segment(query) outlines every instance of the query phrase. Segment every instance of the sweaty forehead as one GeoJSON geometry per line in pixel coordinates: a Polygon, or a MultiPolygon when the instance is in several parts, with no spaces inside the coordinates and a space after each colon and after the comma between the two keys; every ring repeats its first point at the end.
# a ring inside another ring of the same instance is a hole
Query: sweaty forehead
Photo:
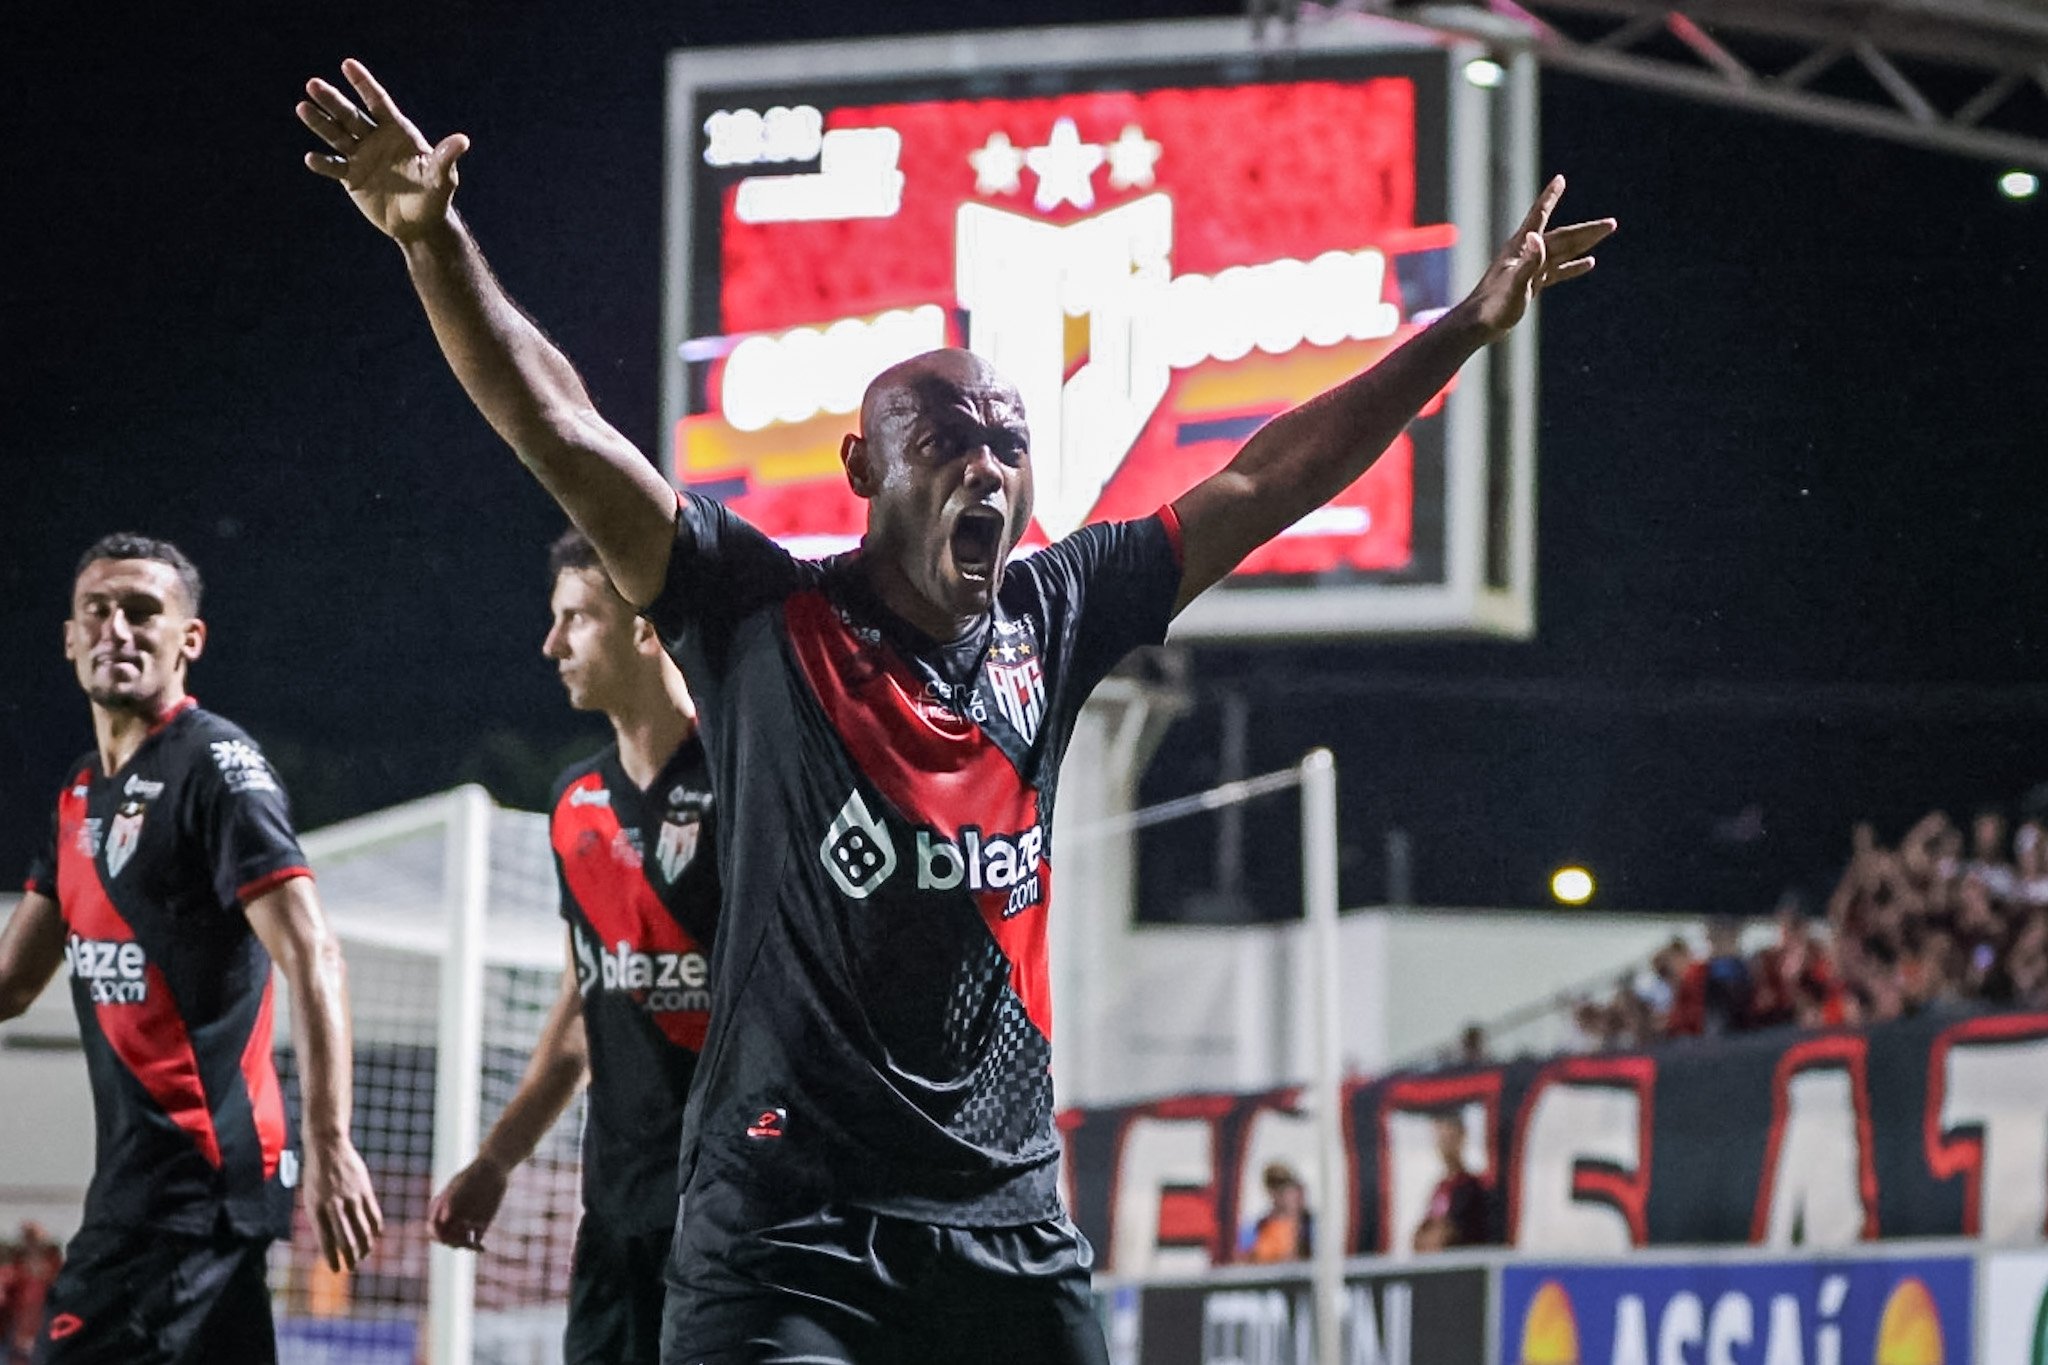
{"type": "Polygon", "coordinates": [[[168,606],[189,607],[178,571],[170,565],[157,560],[137,559],[99,559],[91,562],[80,573],[74,587],[74,601],[92,598],[117,599],[138,596],[152,597],[168,606]]]}
{"type": "Polygon", "coordinates": [[[863,427],[872,431],[876,425],[964,419],[985,425],[1023,425],[1023,405],[1016,389],[981,358],[965,352],[947,351],[927,354],[890,369],[875,381],[863,406],[863,427]]]}

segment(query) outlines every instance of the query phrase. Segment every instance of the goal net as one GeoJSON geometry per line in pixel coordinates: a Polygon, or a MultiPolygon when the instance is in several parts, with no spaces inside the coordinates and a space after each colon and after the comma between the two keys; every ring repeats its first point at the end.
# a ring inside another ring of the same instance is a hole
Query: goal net
{"type": "MultiPolygon", "coordinates": [[[[434,1245],[427,1227],[432,1194],[466,1162],[510,1098],[560,986],[565,941],[544,815],[498,809],[480,788],[465,787],[319,830],[305,839],[325,910],[346,954],[354,1038],[354,1138],[374,1181],[386,1223],[374,1256],[353,1276],[328,1271],[303,1208],[295,1216],[294,1236],[274,1252],[272,1270],[283,1365],[455,1365],[547,1365],[560,1360],[570,1256],[579,1210],[581,1099],[515,1173],[481,1255],[434,1245]]],[[[293,1105],[298,1101],[288,1010],[280,1000],[276,1056],[293,1105]]]]}

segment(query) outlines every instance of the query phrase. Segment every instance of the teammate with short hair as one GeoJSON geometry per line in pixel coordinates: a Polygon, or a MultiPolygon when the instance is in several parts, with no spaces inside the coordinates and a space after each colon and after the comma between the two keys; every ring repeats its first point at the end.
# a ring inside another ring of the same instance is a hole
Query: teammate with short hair
{"type": "Polygon", "coordinates": [[[427,143],[360,62],[342,68],[357,98],[315,79],[297,114],[327,146],[307,166],[344,184],[362,213],[396,241],[444,352],[476,405],[595,544],[615,585],[656,625],[701,705],[724,828],[720,864],[726,889],[710,1031],[685,1123],[684,1201],[671,1260],[664,1360],[676,1365],[801,1361],[1101,1362],[1106,1348],[1089,1304],[1090,1249],[1060,1207],[1050,1071],[1046,914],[1054,877],[1048,835],[1060,758],[1086,695],[1132,647],[1162,639],[1172,616],[1250,552],[1353,482],[1475,350],[1507,332],[1542,286],[1583,273],[1611,221],[1547,229],[1563,181],[1553,181],[1470,297],[1367,372],[1266,425],[1225,469],[1146,519],[1091,526],[1013,563],[1033,503],[1029,430],[1016,389],[970,352],[939,350],[892,367],[870,386],[841,462],[869,517],[860,550],[822,562],[800,562],[718,503],[675,489],[595,410],[569,362],[508,299],[450,204],[466,136],[427,143]]]}
{"type": "Polygon", "coordinates": [[[719,905],[712,793],[690,696],[654,630],[614,591],[589,540],[572,528],[550,550],[552,620],[542,651],[555,662],[573,709],[605,713],[615,742],[558,777],[550,805],[550,830],[568,935],[569,966],[519,1086],[472,1161],[436,1196],[429,1216],[432,1234],[447,1245],[479,1250],[504,1196],[510,1171],[529,1156],[587,1079],[590,1099],[582,1150],[584,1215],[575,1240],[564,1357],[566,1365],[654,1365],[659,1357],[664,1262],[677,1216],[677,1167],[683,1107],[706,1033],[710,998],[709,959],[719,905]]]}
{"type": "Polygon", "coordinates": [[[264,1259],[271,1240],[290,1236],[292,1190],[298,1183],[329,1266],[353,1269],[372,1251],[383,1220],[368,1174],[350,1139],[352,1055],[343,958],[325,922],[278,777],[246,732],[196,704],[186,680],[207,639],[198,569],[170,542],[116,533],[88,548],[75,575],[64,650],[91,705],[97,747],[74,764],[19,906],[0,933],[0,1019],[20,1015],[67,961],[96,1106],[97,1158],[81,1225],[47,1301],[34,1359],[43,1365],[260,1365],[277,1357],[264,1259]],[[303,1101],[303,1171],[273,1060],[273,962],[289,986],[303,1101]]]}

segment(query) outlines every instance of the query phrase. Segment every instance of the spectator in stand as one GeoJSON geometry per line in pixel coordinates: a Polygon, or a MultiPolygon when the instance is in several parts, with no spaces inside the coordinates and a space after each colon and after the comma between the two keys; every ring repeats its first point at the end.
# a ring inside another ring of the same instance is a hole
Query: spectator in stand
{"type": "Polygon", "coordinates": [[[1753,990],[1747,1023],[1751,1027],[1769,1027],[1800,1022],[1809,1009],[1816,1009],[1825,1017],[1828,1000],[1838,992],[1828,948],[1815,937],[1798,894],[1789,892],[1781,898],[1775,914],[1779,940],[1758,953],[1751,967],[1753,990]]]}
{"type": "Polygon", "coordinates": [[[2008,857],[2007,822],[2003,811],[1995,807],[1983,807],[1973,817],[1971,828],[1971,856],[1964,869],[1965,873],[1979,882],[1993,899],[2010,899],[2018,885],[2017,873],[2008,857]]]}
{"type": "Polygon", "coordinates": [[[1465,1067],[1485,1066],[1489,1061],[1487,1036],[1483,1027],[1476,1023],[1469,1023],[1461,1030],[1457,1059],[1457,1065],[1465,1067]]]}
{"type": "Polygon", "coordinates": [[[1247,1229],[1241,1243],[1240,1260],[1254,1264],[1272,1264],[1308,1259],[1313,1252],[1313,1215],[1307,1210],[1304,1186],[1295,1171],[1284,1162],[1275,1161],[1264,1167],[1263,1178],[1269,1201],[1269,1210],[1247,1229]]]}
{"type": "Polygon", "coordinates": [[[1434,1124],[1438,1149],[1446,1172],[1433,1191],[1425,1216],[1413,1233],[1412,1248],[1420,1254],[1460,1247],[1484,1245],[1492,1241],[1486,1184],[1465,1166],[1464,1155],[1466,1131],[1462,1116],[1455,1110],[1435,1115],[1434,1124]]]}
{"type": "Polygon", "coordinates": [[[2019,828],[2014,837],[2017,885],[2012,898],[2021,904],[2032,906],[2048,906],[2048,819],[2030,819],[2019,828]]]}

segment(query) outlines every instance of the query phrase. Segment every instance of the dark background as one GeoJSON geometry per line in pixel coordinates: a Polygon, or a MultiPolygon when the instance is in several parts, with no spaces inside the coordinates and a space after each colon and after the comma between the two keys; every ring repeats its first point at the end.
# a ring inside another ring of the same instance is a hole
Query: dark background
{"type": "MultiPolygon", "coordinates": [[[[2014,801],[2048,771],[2048,573],[2043,527],[2048,205],[2000,198],[1994,166],[1546,73],[1541,161],[1572,176],[1566,211],[1623,220],[1594,277],[1548,297],[1542,314],[1539,632],[1534,642],[1337,645],[1196,653],[1197,702],[1144,780],[1149,801],[1213,783],[1222,696],[1246,697],[1252,771],[1329,744],[1341,770],[1347,903],[1380,897],[1382,831],[1411,832],[1418,899],[1445,904],[1529,904],[1563,857],[1589,861],[1611,907],[1762,910],[1787,882],[1825,889],[1858,817],[1892,838],[1927,807],[2014,801]]],[[[286,775],[306,828],[476,778],[509,803],[538,804],[556,765],[603,740],[602,722],[570,713],[538,648],[546,623],[544,546],[562,519],[470,408],[439,358],[393,249],[299,159],[312,144],[291,113],[304,79],[362,56],[429,135],[472,134],[460,202],[508,287],[579,363],[603,410],[636,442],[656,441],[663,55],[678,46],[1236,12],[1205,1],[799,7],[629,3],[359,5],[332,15],[227,6],[192,15],[74,5],[11,18],[0,51],[4,425],[0,425],[0,617],[10,648],[0,683],[0,864],[22,865],[69,760],[91,742],[86,708],[59,650],[74,558],[101,532],[130,527],[178,540],[207,571],[213,636],[193,690],[260,738],[286,775]]],[[[1210,881],[1214,822],[1196,820],[1146,839],[1145,913],[1172,918],[1210,881]]],[[[1283,799],[1248,820],[1246,888],[1262,914],[1298,906],[1297,824],[1283,799]]]]}

